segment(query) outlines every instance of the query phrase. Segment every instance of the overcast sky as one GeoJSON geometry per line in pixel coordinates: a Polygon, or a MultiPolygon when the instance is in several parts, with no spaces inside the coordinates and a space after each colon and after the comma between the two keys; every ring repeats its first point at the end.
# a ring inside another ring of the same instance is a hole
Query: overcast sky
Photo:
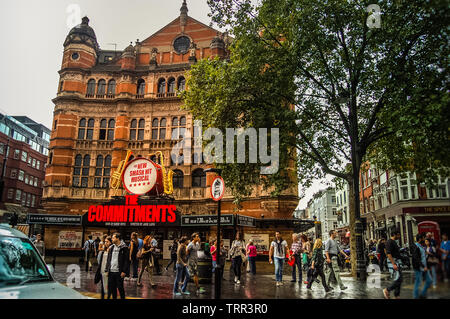
{"type": "MultiPolygon", "coordinates": [[[[143,40],[160,29],[179,15],[182,0],[78,0],[2,0],[0,4],[0,29],[2,33],[2,47],[0,51],[0,69],[2,73],[0,80],[1,95],[0,112],[10,115],[25,115],[51,128],[54,104],[50,100],[56,96],[59,78],[58,71],[61,66],[64,40],[73,25],[81,22],[75,23],[76,19],[87,15],[90,20],[89,24],[94,30],[101,49],[115,49],[111,42],[116,44],[118,50],[122,50],[132,41],[143,40]],[[80,15],[76,14],[79,7],[80,15]]],[[[208,16],[209,10],[205,0],[188,0],[189,16],[209,25],[210,21],[208,16]]],[[[306,197],[300,203],[299,207],[304,209],[311,195],[319,189],[326,187],[317,183],[308,191],[306,197]]]]}

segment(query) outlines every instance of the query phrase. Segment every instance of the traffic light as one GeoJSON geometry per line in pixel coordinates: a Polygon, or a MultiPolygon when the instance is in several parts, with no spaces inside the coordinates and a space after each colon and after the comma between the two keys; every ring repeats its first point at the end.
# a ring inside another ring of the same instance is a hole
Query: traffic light
{"type": "Polygon", "coordinates": [[[15,213],[10,217],[10,221],[9,224],[13,227],[15,227],[17,225],[18,221],[18,217],[17,213],[15,213]]]}

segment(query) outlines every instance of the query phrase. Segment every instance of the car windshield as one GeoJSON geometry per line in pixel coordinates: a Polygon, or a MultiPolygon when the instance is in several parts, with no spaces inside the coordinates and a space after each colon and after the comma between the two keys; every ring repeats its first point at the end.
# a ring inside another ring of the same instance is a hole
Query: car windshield
{"type": "Polygon", "coordinates": [[[4,236],[0,236],[0,287],[3,287],[11,285],[20,285],[31,282],[44,281],[48,281],[53,280],[44,264],[38,254],[38,253],[29,240],[15,237],[4,236]]]}

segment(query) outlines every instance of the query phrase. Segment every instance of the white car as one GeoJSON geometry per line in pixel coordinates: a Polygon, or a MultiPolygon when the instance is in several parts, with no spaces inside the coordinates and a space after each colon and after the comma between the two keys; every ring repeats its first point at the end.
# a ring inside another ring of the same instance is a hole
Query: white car
{"type": "Polygon", "coordinates": [[[0,299],[88,299],[76,291],[57,282],[52,275],[53,268],[46,264],[35,247],[25,234],[4,224],[0,224],[0,299]]]}

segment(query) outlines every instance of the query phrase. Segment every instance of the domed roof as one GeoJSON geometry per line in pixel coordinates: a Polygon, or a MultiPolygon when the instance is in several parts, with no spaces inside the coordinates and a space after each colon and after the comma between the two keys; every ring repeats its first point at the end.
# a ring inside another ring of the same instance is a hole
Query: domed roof
{"type": "Polygon", "coordinates": [[[86,16],[82,18],[82,23],[72,28],[69,33],[64,43],[64,47],[72,43],[81,43],[86,44],[94,48],[95,50],[99,50],[99,47],[94,30],[89,26],[89,20],[86,16]]]}

